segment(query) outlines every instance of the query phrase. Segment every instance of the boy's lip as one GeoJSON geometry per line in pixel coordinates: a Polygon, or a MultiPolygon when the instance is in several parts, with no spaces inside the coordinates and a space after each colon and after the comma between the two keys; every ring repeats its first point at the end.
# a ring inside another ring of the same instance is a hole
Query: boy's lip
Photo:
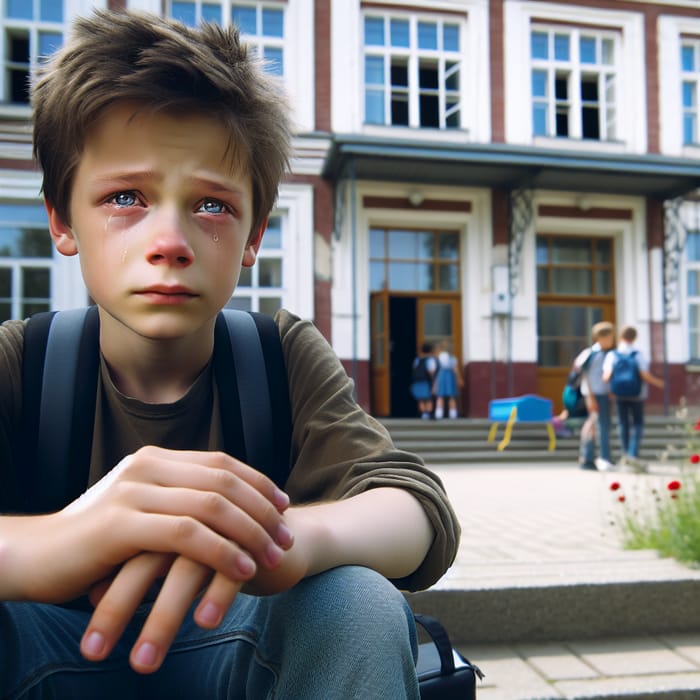
{"type": "Polygon", "coordinates": [[[147,298],[154,303],[161,303],[166,304],[181,303],[199,295],[187,287],[179,285],[153,285],[151,286],[136,290],[136,295],[147,298]]]}

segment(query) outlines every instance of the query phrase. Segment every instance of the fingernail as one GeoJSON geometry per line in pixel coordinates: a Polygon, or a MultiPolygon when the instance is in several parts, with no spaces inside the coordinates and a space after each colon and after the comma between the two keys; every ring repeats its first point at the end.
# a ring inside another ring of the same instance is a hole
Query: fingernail
{"type": "Polygon", "coordinates": [[[254,561],[244,554],[239,554],[237,557],[237,565],[241,574],[245,576],[251,576],[255,574],[256,568],[254,561]]]}
{"type": "Polygon", "coordinates": [[[134,656],[134,660],[141,666],[151,667],[155,664],[157,657],[157,649],[152,643],[144,642],[138,648],[134,656]]]}
{"type": "Polygon", "coordinates": [[[283,550],[273,543],[270,543],[266,549],[266,553],[267,561],[270,566],[277,566],[283,557],[284,553],[283,550]]]}
{"type": "Polygon", "coordinates": [[[284,548],[288,548],[293,544],[294,540],[293,534],[285,524],[281,523],[277,530],[277,535],[276,540],[278,544],[284,548]]]}
{"type": "Polygon", "coordinates": [[[83,650],[87,653],[93,656],[99,656],[103,652],[105,644],[105,638],[99,631],[93,631],[85,637],[83,644],[83,650]]]}
{"type": "Polygon", "coordinates": [[[276,488],[273,497],[275,507],[279,510],[284,510],[288,507],[290,503],[290,499],[288,495],[284,492],[276,488]]]}
{"type": "Polygon", "coordinates": [[[208,625],[215,626],[219,624],[222,616],[220,607],[212,602],[208,602],[198,611],[197,616],[201,622],[208,625]]]}

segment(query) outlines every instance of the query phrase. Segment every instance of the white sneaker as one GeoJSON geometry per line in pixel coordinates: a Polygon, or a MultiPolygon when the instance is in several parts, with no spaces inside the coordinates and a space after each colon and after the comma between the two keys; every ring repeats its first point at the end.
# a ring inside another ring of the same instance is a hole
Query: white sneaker
{"type": "Polygon", "coordinates": [[[615,465],[609,461],[600,457],[595,459],[595,464],[596,468],[600,471],[611,471],[615,469],[615,465]]]}

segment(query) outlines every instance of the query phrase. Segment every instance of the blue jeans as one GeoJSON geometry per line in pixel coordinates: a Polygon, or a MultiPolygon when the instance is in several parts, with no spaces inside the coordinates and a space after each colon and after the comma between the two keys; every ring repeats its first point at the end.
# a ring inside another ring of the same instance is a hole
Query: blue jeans
{"type": "Polygon", "coordinates": [[[636,458],[639,454],[639,449],[643,433],[644,423],[643,401],[639,400],[617,399],[618,425],[618,429],[621,446],[623,454],[636,458]]]}
{"type": "Polygon", "coordinates": [[[412,614],[402,594],[380,575],[362,567],[343,567],[306,579],[287,592],[261,598],[240,594],[220,627],[212,632],[198,628],[189,614],[160,670],[151,675],[139,675],[128,667],[128,653],[148,610],[144,605],[109,658],[101,663],[88,662],[79,654],[79,643],[90,613],[36,603],[0,603],[0,695],[3,700],[28,699],[164,699],[265,698],[319,700],[419,698],[415,667],[417,640],[412,614]]]}
{"type": "MultiPolygon", "coordinates": [[[[599,448],[599,457],[611,462],[610,439],[611,413],[610,408],[610,399],[607,394],[597,395],[596,393],[595,397],[598,407],[597,437],[599,448]]],[[[583,462],[592,463],[595,456],[595,446],[594,441],[585,441],[581,443],[580,454],[583,462]]]]}

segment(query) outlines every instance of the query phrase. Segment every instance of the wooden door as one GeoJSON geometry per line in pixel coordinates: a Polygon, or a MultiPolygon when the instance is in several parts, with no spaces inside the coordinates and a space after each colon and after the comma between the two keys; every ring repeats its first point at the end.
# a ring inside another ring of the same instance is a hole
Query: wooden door
{"type": "Polygon", "coordinates": [[[370,318],[371,330],[371,347],[370,374],[372,411],[374,415],[381,417],[389,416],[391,410],[389,376],[390,323],[389,294],[385,291],[371,294],[371,314],[370,318]]]}

